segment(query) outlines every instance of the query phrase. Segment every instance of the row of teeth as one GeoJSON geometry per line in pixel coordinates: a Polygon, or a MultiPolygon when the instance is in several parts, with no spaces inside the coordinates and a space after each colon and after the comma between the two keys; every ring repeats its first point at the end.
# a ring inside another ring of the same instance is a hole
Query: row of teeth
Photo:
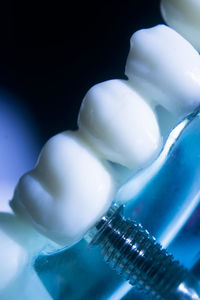
{"type": "MultiPolygon", "coordinates": [[[[12,204],[13,209],[30,220],[40,232],[59,244],[65,245],[71,245],[81,239],[84,235],[108,209],[114,199],[116,191],[121,182],[116,165],[121,165],[125,170],[133,172],[145,167],[157,156],[160,151],[167,134],[178,121],[198,107],[200,102],[200,56],[190,43],[174,30],[164,25],[159,25],[150,29],[140,30],[132,36],[130,49],[125,70],[128,80],[112,80],[98,84],[90,89],[83,100],[78,119],[79,130],[75,132],[66,131],[55,136],[49,140],[43,149],[35,169],[21,178],[16,189],[12,204]]],[[[189,1],[162,1],[162,10],[167,21],[173,19],[176,11],[185,2],[184,13],[190,13],[185,9],[189,1]]]]}
{"type": "MultiPolygon", "coordinates": [[[[112,80],[94,86],[86,95],[82,104],[78,120],[79,128],[77,132],[66,131],[50,139],[44,147],[35,169],[21,178],[16,189],[11,205],[18,214],[46,236],[62,245],[71,245],[81,239],[84,235],[108,209],[115,196],[117,190],[126,177],[151,163],[159,153],[168,133],[179,120],[199,106],[200,98],[200,57],[196,50],[200,51],[200,40],[199,36],[200,28],[200,4],[198,0],[161,0],[161,7],[162,14],[165,20],[174,30],[162,25],[150,29],[137,31],[131,38],[131,46],[127,61],[125,70],[128,80],[112,80]]],[[[18,221],[14,216],[9,216],[12,220],[7,220],[13,228],[13,232],[10,236],[5,234],[4,229],[0,230],[0,238],[2,243],[0,263],[3,276],[0,283],[0,291],[19,274],[27,264],[27,259],[39,250],[42,244],[46,243],[46,239],[18,221]]],[[[38,282],[36,284],[42,295],[43,290],[38,282]]],[[[30,280],[38,280],[33,273],[30,280]]]]}
{"type": "MultiPolygon", "coordinates": [[[[128,80],[112,80],[96,85],[86,94],[81,107],[78,120],[79,130],[75,132],[66,131],[57,135],[49,140],[43,149],[35,169],[22,177],[17,186],[11,206],[19,215],[28,220],[39,231],[54,241],[62,245],[71,245],[81,239],[84,235],[108,209],[115,197],[116,191],[125,177],[150,164],[159,153],[168,133],[178,121],[198,107],[200,102],[200,58],[197,50],[200,50],[200,40],[199,36],[200,28],[200,4],[198,0],[161,0],[161,8],[165,21],[177,31],[163,25],[148,29],[138,31],[131,37],[131,46],[127,61],[125,70],[128,80]]],[[[1,253],[2,266],[5,265],[5,274],[3,284],[11,280],[19,268],[18,263],[20,257],[24,257],[24,251],[13,239],[9,239],[0,231],[0,236],[3,241],[4,249],[11,249],[15,254],[8,270],[8,260],[4,265],[1,253]]]]}

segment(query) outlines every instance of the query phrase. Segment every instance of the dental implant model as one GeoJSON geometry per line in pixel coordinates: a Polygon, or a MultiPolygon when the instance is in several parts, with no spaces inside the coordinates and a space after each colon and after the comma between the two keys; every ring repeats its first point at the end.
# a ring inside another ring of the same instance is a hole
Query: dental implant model
{"type": "MultiPolygon", "coordinates": [[[[120,234],[118,242],[122,241],[123,234],[127,242],[134,235],[141,236],[139,240],[135,239],[132,248],[138,243],[144,247],[139,251],[149,251],[149,257],[155,260],[157,254],[159,265],[162,258],[165,264],[160,266],[167,269],[167,264],[172,265],[168,275],[177,272],[177,280],[173,281],[171,286],[176,290],[177,294],[166,293],[162,284],[149,275],[144,284],[146,289],[150,289],[152,294],[155,298],[172,299],[186,299],[184,295],[177,292],[177,288],[181,289],[181,284],[191,292],[188,299],[199,299],[196,283],[187,283],[192,280],[185,269],[180,266],[169,257],[139,225],[127,223],[119,215],[114,213],[110,215],[110,206],[112,213],[114,199],[121,199],[117,204],[118,206],[126,202],[127,198],[119,197],[117,192],[122,185],[129,178],[142,170],[150,169],[152,163],[158,158],[170,132],[184,118],[198,109],[200,102],[200,57],[198,53],[189,41],[198,48],[196,34],[189,39],[190,31],[184,35],[188,41],[173,29],[163,24],[152,28],[138,31],[131,37],[131,46],[127,61],[125,70],[128,80],[112,80],[98,84],[89,90],[84,99],[81,107],[78,119],[79,130],[75,132],[67,131],[52,137],[43,148],[35,169],[24,175],[20,180],[16,188],[11,204],[12,209],[24,220],[30,224],[43,235],[64,247],[69,247],[76,243],[89,234],[91,243],[102,242],[105,236],[98,233],[96,228],[105,234],[106,228],[111,231],[107,233],[105,246],[111,253],[105,252],[109,261],[111,256],[115,259],[119,253],[119,245],[114,243],[109,237],[116,221],[120,220],[121,227],[118,228],[120,234]],[[151,285],[159,284],[158,293],[151,285]]],[[[173,22],[176,9],[182,8],[181,1],[162,1],[162,11],[166,20],[176,29],[181,22],[173,22]]],[[[200,15],[200,7],[197,1],[191,1],[191,6],[197,8],[200,15]]],[[[151,271],[154,260],[148,267],[146,262],[141,266],[151,271]]],[[[124,256],[131,265],[130,257],[124,256]]],[[[135,274],[131,274],[136,279],[141,278],[135,274]]],[[[184,2],[185,7],[189,4],[189,0],[184,2]]],[[[190,27],[190,17],[186,26],[190,27]]],[[[135,271],[145,274],[145,270],[135,271]]],[[[135,251],[129,250],[130,256],[135,251]]],[[[158,273],[158,268],[152,269],[158,273]]],[[[141,252],[138,257],[144,256],[141,252]]],[[[120,256],[125,252],[121,251],[120,256]]]]}
{"type": "Polygon", "coordinates": [[[131,41],[132,44],[126,67],[126,75],[131,79],[127,81],[119,80],[112,80],[94,86],[86,95],[81,107],[78,122],[80,129],[76,132],[64,132],[50,139],[43,149],[35,169],[22,177],[16,189],[12,204],[15,211],[19,211],[33,222],[38,230],[56,242],[66,246],[78,241],[106,212],[114,199],[116,191],[120,184],[116,179],[118,173],[108,162],[119,164],[135,172],[149,164],[156,158],[162,147],[162,138],[160,132],[168,132],[184,117],[196,109],[200,102],[200,84],[196,79],[200,74],[200,57],[196,50],[183,38],[172,29],[162,24],[151,29],[142,30],[134,34],[131,41]],[[147,45],[151,45],[152,49],[146,51],[147,45]],[[167,117],[166,123],[161,122],[167,117]],[[161,114],[158,107],[162,108],[161,114]]]}

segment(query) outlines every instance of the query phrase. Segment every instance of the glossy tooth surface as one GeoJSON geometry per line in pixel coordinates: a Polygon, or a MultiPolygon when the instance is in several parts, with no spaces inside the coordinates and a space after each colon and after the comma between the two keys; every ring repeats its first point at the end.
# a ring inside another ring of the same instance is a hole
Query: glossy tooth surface
{"type": "Polygon", "coordinates": [[[137,32],[131,37],[131,48],[128,57],[126,67],[126,73],[132,85],[147,99],[155,105],[159,104],[179,118],[182,118],[200,105],[200,57],[197,51],[193,48],[191,44],[183,38],[176,32],[172,29],[164,25],[159,25],[149,29],[144,29],[137,32]]]}
{"type": "Polygon", "coordinates": [[[78,122],[81,134],[86,138],[92,147],[99,153],[101,157],[116,163],[118,163],[131,169],[136,170],[143,167],[153,159],[159,152],[161,145],[161,139],[157,120],[153,111],[149,104],[137,93],[128,85],[127,81],[121,80],[111,80],[96,85],[89,90],[85,97],[81,107],[78,122]]]}
{"type": "Polygon", "coordinates": [[[168,25],[169,25],[182,35],[185,38],[192,43],[195,48],[200,51],[200,0],[161,0],[161,12],[164,19],[168,25]]]}
{"type": "Polygon", "coordinates": [[[42,151],[36,168],[22,177],[19,182],[14,195],[11,205],[18,213],[32,221],[33,225],[42,233],[51,239],[58,243],[66,246],[74,243],[81,239],[88,229],[94,225],[98,219],[106,212],[114,197],[115,187],[112,177],[109,172],[107,164],[99,160],[95,155],[81,139],[77,133],[68,132],[64,132],[50,139],[44,147],[42,151]]]}

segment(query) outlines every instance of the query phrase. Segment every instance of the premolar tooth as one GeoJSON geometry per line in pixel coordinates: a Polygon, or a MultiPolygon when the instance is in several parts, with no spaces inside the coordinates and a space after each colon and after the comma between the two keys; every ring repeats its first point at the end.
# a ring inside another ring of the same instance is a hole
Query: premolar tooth
{"type": "Polygon", "coordinates": [[[190,41],[197,50],[200,51],[200,33],[199,35],[200,29],[200,4],[199,0],[161,0],[161,12],[163,17],[167,24],[173,28],[189,41],[190,41]]]}
{"type": "Polygon", "coordinates": [[[134,170],[144,167],[148,163],[158,154],[161,146],[161,139],[156,117],[150,105],[136,92],[129,86],[127,81],[121,80],[111,80],[96,85],[90,89],[86,95],[81,107],[78,122],[81,133],[100,154],[103,158],[122,165],[134,170]]]}
{"type": "Polygon", "coordinates": [[[109,172],[107,163],[100,161],[95,155],[81,139],[77,133],[68,132],[64,132],[50,139],[44,147],[40,156],[39,161],[35,169],[22,177],[15,191],[14,199],[12,200],[11,205],[16,211],[30,220],[39,231],[56,242],[66,246],[74,243],[81,239],[88,229],[93,226],[98,219],[107,211],[114,197],[115,189],[115,185],[112,176],[109,172]]]}
{"type": "Polygon", "coordinates": [[[131,37],[131,47],[126,66],[126,73],[132,85],[147,99],[161,105],[166,109],[181,118],[188,114],[200,105],[200,57],[197,51],[192,47],[190,43],[183,38],[175,31],[164,25],[159,25],[149,29],[144,29],[137,32],[131,37]]]}

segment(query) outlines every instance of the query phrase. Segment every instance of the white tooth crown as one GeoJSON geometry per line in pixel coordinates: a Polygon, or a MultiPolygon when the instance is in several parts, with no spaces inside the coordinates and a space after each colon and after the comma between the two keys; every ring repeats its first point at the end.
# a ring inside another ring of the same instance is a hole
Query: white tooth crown
{"type": "Polygon", "coordinates": [[[82,140],[77,133],[68,132],[64,132],[50,139],[44,147],[40,156],[39,161],[35,169],[22,177],[16,189],[12,205],[14,209],[31,220],[37,229],[51,239],[58,243],[66,246],[74,243],[81,239],[84,235],[108,209],[114,197],[115,187],[112,177],[108,170],[107,164],[100,161],[82,140]]]}
{"type": "Polygon", "coordinates": [[[167,24],[173,28],[189,41],[190,41],[197,50],[200,51],[200,0],[161,0],[161,12],[163,17],[167,24]]]}
{"type": "Polygon", "coordinates": [[[172,29],[164,25],[159,25],[150,29],[144,29],[137,32],[131,37],[131,48],[128,57],[126,67],[126,73],[132,85],[147,99],[154,105],[160,105],[178,117],[181,118],[190,113],[200,104],[200,58],[198,52],[191,46],[192,45],[172,29]]]}
{"type": "Polygon", "coordinates": [[[103,158],[122,165],[134,170],[144,167],[148,163],[158,154],[161,146],[161,139],[159,129],[155,115],[148,103],[136,92],[128,85],[127,81],[121,80],[111,80],[96,85],[89,90],[85,97],[81,107],[78,122],[81,134],[83,135],[100,155],[103,158]]]}
{"type": "Polygon", "coordinates": [[[116,175],[105,158],[135,170],[143,167],[153,159],[160,150],[161,144],[161,139],[156,117],[148,103],[123,80],[112,80],[95,86],[87,93],[81,108],[78,122],[81,129],[77,132],[65,132],[57,135],[49,140],[43,149],[35,169],[24,175],[18,183],[11,205],[14,210],[27,219],[42,233],[54,241],[65,246],[70,246],[82,238],[85,234],[102,216],[108,209],[114,199],[117,184],[116,175]]]}

